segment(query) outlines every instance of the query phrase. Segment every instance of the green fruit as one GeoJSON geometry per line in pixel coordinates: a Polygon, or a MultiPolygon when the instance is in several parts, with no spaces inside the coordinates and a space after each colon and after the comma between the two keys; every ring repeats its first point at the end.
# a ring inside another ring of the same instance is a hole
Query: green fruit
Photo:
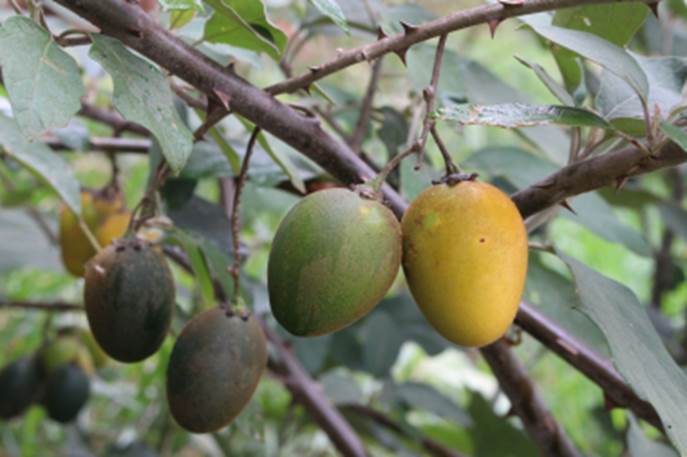
{"type": "Polygon", "coordinates": [[[170,269],[161,252],[144,241],[127,238],[118,241],[99,252],[87,265],[85,280],[85,296],[86,312],[91,330],[97,342],[109,356],[122,362],[135,362],[143,360],[157,351],[161,345],[168,331],[173,313],[175,300],[175,288],[170,269]]]}
{"type": "Polygon", "coordinates": [[[307,196],[290,211],[280,225],[274,239],[268,263],[268,286],[271,309],[278,322],[293,334],[305,336],[326,334],[343,328],[365,315],[382,299],[397,276],[401,258],[401,236],[400,225],[390,210],[377,201],[364,198],[348,189],[326,189],[307,196]]]}
{"type": "Polygon", "coordinates": [[[4,367],[0,372],[0,418],[4,419],[8,419],[16,417],[22,414],[31,404],[40,388],[41,383],[39,366],[35,357],[22,357],[4,367]]]}
{"type": "Polygon", "coordinates": [[[198,315],[186,325],[175,344],[167,370],[167,397],[171,413],[180,426],[194,433],[207,433],[215,431],[227,425],[241,412],[252,396],[265,367],[267,359],[266,342],[261,328],[253,316],[242,316],[220,309],[211,309],[198,315]]]}
{"type": "Polygon", "coordinates": [[[56,421],[64,423],[73,421],[86,403],[90,395],[90,382],[87,376],[82,369],[73,364],[65,364],[54,371],[47,379],[42,403],[46,410],[49,417],[56,421]]]}

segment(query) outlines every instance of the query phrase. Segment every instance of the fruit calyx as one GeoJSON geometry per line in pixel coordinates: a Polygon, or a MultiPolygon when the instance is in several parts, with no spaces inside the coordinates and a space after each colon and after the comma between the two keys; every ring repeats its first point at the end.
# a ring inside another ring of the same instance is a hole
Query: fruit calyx
{"type": "Polygon", "coordinates": [[[445,184],[451,187],[458,184],[462,182],[470,181],[474,181],[479,177],[478,173],[467,173],[457,172],[448,174],[437,180],[433,180],[431,184],[437,185],[441,184],[445,184]]]}
{"type": "Polygon", "coordinates": [[[369,183],[357,184],[352,186],[352,191],[362,198],[375,201],[382,202],[383,198],[383,195],[381,191],[375,187],[375,182],[374,180],[369,183]]]}

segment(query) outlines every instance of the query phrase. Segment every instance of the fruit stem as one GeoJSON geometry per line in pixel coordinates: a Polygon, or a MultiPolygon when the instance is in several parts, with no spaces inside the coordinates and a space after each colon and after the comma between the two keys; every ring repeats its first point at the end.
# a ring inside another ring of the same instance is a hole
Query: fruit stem
{"type": "Polygon", "coordinates": [[[159,164],[154,178],[151,182],[143,197],[133,210],[129,225],[125,234],[125,237],[135,234],[144,223],[149,219],[155,216],[158,209],[157,201],[155,195],[168,176],[170,172],[167,162],[163,159],[161,163],[159,164]]]}
{"type": "Polygon", "coordinates": [[[373,191],[377,193],[381,191],[381,188],[390,173],[400,164],[402,160],[418,151],[421,147],[420,141],[415,141],[412,145],[402,152],[393,157],[382,169],[377,175],[369,184],[373,191]]]}
{"type": "Polygon", "coordinates": [[[233,295],[230,306],[232,308],[241,308],[240,281],[240,270],[241,266],[240,247],[240,208],[242,191],[245,186],[249,164],[251,158],[253,153],[255,143],[261,131],[260,127],[256,126],[253,131],[246,147],[246,150],[236,182],[236,186],[234,192],[231,215],[231,227],[233,256],[233,264],[230,270],[233,281],[233,295]]]}

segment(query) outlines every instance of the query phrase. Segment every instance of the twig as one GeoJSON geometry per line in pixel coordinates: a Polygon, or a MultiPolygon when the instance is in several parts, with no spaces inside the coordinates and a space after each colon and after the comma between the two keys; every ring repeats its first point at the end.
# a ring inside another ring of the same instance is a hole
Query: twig
{"type": "Polygon", "coordinates": [[[360,416],[368,418],[381,425],[397,433],[405,435],[414,440],[418,440],[424,449],[431,455],[438,457],[466,457],[464,454],[449,448],[425,436],[417,436],[416,432],[410,435],[395,421],[384,414],[374,409],[367,406],[356,404],[347,404],[341,406],[344,411],[350,412],[360,416]]]}
{"type": "Polygon", "coordinates": [[[422,164],[424,156],[424,152],[429,132],[434,125],[435,121],[432,117],[440,75],[447,36],[446,34],[440,36],[438,44],[436,48],[430,85],[423,90],[423,95],[426,105],[426,109],[424,117],[423,126],[419,140],[418,151],[418,155],[416,169],[420,168],[422,164]]]}
{"type": "MultiPolygon", "coordinates": [[[[325,63],[312,68],[308,72],[273,85],[267,88],[270,93],[277,94],[294,91],[306,88],[314,82],[347,67],[366,60],[372,60],[391,52],[402,54],[412,45],[424,41],[458,30],[492,21],[501,21],[508,18],[545,11],[554,10],[589,4],[598,4],[611,3],[613,0],[526,0],[520,5],[509,5],[503,2],[481,5],[455,12],[413,28],[408,29],[403,33],[381,39],[372,43],[348,50],[337,55],[337,57],[325,63]]],[[[651,3],[656,0],[639,0],[644,3],[651,3]]]]}
{"type": "Polygon", "coordinates": [[[260,127],[256,126],[253,130],[247,145],[239,174],[237,178],[233,196],[233,201],[231,209],[231,226],[233,254],[233,264],[230,271],[232,276],[234,285],[233,294],[232,305],[236,306],[239,302],[240,296],[240,268],[241,264],[240,243],[240,207],[242,190],[244,188],[250,161],[253,153],[255,143],[260,132],[260,127]]]}
{"type": "Polygon", "coordinates": [[[524,426],[543,456],[558,457],[581,457],[581,455],[575,448],[546,407],[535,386],[529,378],[525,369],[509,348],[506,342],[501,340],[482,349],[481,352],[511,403],[511,408],[520,418],[524,426]]]}
{"type": "Polygon", "coordinates": [[[44,302],[22,301],[14,301],[0,300],[0,309],[6,309],[15,308],[24,310],[58,312],[84,311],[84,307],[80,305],[63,302],[44,302]]]}
{"type": "Polygon", "coordinates": [[[78,115],[95,120],[102,123],[112,126],[118,132],[128,131],[145,136],[149,136],[150,132],[144,127],[138,124],[128,121],[115,111],[105,109],[82,101],[82,105],[78,115]]]}
{"type": "Polygon", "coordinates": [[[354,151],[359,152],[366,133],[368,129],[375,95],[377,88],[382,66],[382,57],[374,62],[365,96],[362,102],[359,116],[353,132],[350,137],[348,144],[354,151]]]}
{"type": "MultiPolygon", "coordinates": [[[[152,141],[147,139],[120,138],[112,137],[93,137],[89,139],[89,150],[106,152],[114,154],[127,153],[145,154],[149,151],[152,145],[152,141]]],[[[69,151],[74,149],[70,146],[65,144],[60,140],[56,138],[45,138],[45,143],[54,150],[62,151],[66,150],[69,151]]]]}
{"type": "Polygon", "coordinates": [[[444,161],[445,167],[445,172],[447,176],[456,173],[460,173],[461,169],[454,163],[449,152],[446,147],[437,130],[435,125],[431,125],[430,132],[434,140],[442,155],[444,161]]]}

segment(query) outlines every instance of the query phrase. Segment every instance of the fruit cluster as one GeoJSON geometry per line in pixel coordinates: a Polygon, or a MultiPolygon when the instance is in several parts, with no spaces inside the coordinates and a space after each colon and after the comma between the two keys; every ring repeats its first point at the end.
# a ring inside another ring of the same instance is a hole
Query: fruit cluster
{"type": "Polygon", "coordinates": [[[424,315],[434,328],[447,339],[459,345],[477,347],[492,343],[503,335],[514,320],[523,290],[527,266],[527,234],[520,214],[508,196],[490,184],[474,181],[474,177],[461,176],[454,182],[435,185],[420,194],[407,210],[400,225],[390,210],[377,200],[368,198],[369,192],[340,189],[327,189],[309,195],[296,205],[283,220],[274,239],[268,265],[268,287],[272,312],[280,324],[293,334],[302,336],[328,334],[347,326],[368,313],[387,292],[398,273],[401,263],[411,292],[424,315]]]}
{"type": "Polygon", "coordinates": [[[91,334],[83,329],[67,328],[62,329],[58,337],[44,344],[36,353],[16,359],[0,370],[0,419],[9,420],[20,416],[34,403],[41,405],[51,419],[61,423],[67,423],[74,420],[87,402],[90,395],[90,374],[105,361],[104,356],[93,342],[91,334]]]}

